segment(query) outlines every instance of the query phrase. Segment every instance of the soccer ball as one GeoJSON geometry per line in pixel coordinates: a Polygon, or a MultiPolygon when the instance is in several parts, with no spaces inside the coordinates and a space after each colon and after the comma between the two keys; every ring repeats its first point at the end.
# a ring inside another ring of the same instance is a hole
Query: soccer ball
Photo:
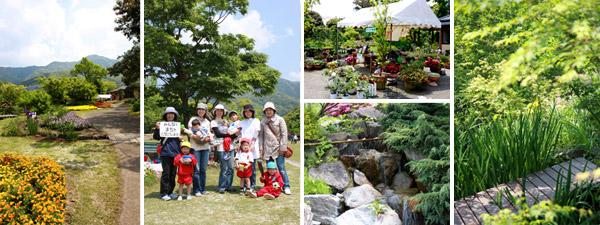
{"type": "Polygon", "coordinates": [[[277,190],[278,188],[279,190],[280,186],[278,182],[274,182],[272,185],[273,188],[277,190]]]}

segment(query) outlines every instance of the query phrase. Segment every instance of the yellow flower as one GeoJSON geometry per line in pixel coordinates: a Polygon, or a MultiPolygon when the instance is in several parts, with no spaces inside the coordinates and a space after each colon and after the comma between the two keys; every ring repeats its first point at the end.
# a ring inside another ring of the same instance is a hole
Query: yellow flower
{"type": "Polygon", "coordinates": [[[599,168],[593,171],[593,179],[596,179],[600,177],[600,168],[599,168]]]}
{"type": "Polygon", "coordinates": [[[583,173],[578,173],[576,176],[576,181],[581,181],[585,180],[589,178],[591,173],[589,172],[581,172],[583,173]]]}

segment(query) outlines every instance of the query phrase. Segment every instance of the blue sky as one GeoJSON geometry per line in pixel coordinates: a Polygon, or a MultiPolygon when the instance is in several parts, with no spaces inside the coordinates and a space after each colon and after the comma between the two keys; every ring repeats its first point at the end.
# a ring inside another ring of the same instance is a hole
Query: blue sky
{"type": "Polygon", "coordinates": [[[116,16],[111,8],[115,5],[115,0],[99,0],[91,1],[69,0],[32,0],[24,1],[0,0],[0,67],[19,67],[35,65],[41,66],[46,65],[54,61],[76,61],[88,55],[96,54],[115,59],[132,46],[122,33],[114,31],[116,16]]]}
{"type": "Polygon", "coordinates": [[[282,72],[281,77],[290,80],[299,81],[301,65],[300,60],[300,37],[300,1],[267,1],[255,0],[249,2],[248,13],[245,15],[236,15],[228,17],[221,25],[220,32],[225,33],[240,33],[255,39],[255,50],[269,55],[269,60],[268,65],[282,72]]]}

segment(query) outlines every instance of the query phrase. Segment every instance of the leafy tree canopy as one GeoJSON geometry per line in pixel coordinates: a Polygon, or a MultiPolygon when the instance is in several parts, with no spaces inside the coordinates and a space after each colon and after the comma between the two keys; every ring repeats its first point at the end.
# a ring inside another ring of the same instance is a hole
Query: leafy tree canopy
{"type": "Polygon", "coordinates": [[[78,75],[82,76],[89,82],[96,86],[94,88],[97,93],[105,93],[106,89],[103,85],[102,79],[106,77],[108,73],[108,70],[99,65],[96,64],[84,57],[80,62],[73,67],[75,68],[71,70],[70,73],[73,76],[78,76],[78,75]]]}

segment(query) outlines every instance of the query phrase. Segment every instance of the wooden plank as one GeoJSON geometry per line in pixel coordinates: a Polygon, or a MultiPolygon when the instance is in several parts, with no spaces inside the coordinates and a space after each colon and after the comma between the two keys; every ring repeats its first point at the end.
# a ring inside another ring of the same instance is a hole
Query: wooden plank
{"type": "Polygon", "coordinates": [[[541,181],[538,177],[533,174],[531,174],[525,177],[526,181],[526,190],[533,196],[537,196],[540,202],[543,201],[549,200],[551,199],[548,194],[547,192],[549,188],[546,184],[541,181]]]}
{"type": "MultiPolygon", "coordinates": [[[[505,185],[506,184],[501,184],[501,185],[491,188],[487,190],[486,191],[490,198],[495,199],[498,193],[504,188],[510,188],[505,185]]],[[[509,209],[513,212],[517,212],[516,208],[514,207],[506,195],[502,192],[501,195],[503,196],[502,199],[502,209],[509,209]]]]}
{"type": "Polygon", "coordinates": [[[585,168],[586,170],[584,171],[592,171],[598,168],[598,166],[582,157],[578,157],[580,158],[573,159],[575,160],[581,163],[581,164],[586,166],[585,168]]]}
{"type": "Polygon", "coordinates": [[[475,195],[480,202],[488,213],[488,214],[492,215],[496,215],[500,210],[500,209],[497,205],[490,203],[495,200],[490,196],[488,195],[487,191],[481,191],[475,195]]]}
{"type": "Polygon", "coordinates": [[[527,205],[532,206],[535,202],[535,196],[533,196],[528,192],[527,192],[525,188],[521,186],[521,179],[517,179],[506,183],[506,185],[510,187],[512,190],[511,194],[512,193],[516,198],[520,198],[525,192],[526,201],[527,205]]]}
{"type": "Polygon", "coordinates": [[[456,211],[456,206],[454,209],[454,225],[462,225],[464,224],[457,210],[456,211]]]}
{"type": "Polygon", "coordinates": [[[479,224],[477,217],[473,212],[469,206],[465,201],[464,198],[457,201],[455,201],[455,210],[457,210],[463,222],[463,224],[470,225],[475,224],[479,224]]]}
{"type": "Polygon", "coordinates": [[[484,213],[488,213],[485,209],[483,205],[481,203],[477,198],[476,196],[470,196],[463,198],[463,199],[467,205],[471,208],[471,210],[476,217],[478,224],[482,224],[482,219],[481,221],[480,216],[484,214],[484,213]]]}
{"type": "Polygon", "coordinates": [[[539,188],[547,195],[550,200],[554,198],[555,194],[556,180],[543,171],[539,171],[533,174],[533,175],[538,178],[533,181],[536,185],[536,187],[538,182],[541,185],[537,187],[539,188]],[[543,187],[545,188],[540,188],[540,186],[545,186],[543,187]]]}

